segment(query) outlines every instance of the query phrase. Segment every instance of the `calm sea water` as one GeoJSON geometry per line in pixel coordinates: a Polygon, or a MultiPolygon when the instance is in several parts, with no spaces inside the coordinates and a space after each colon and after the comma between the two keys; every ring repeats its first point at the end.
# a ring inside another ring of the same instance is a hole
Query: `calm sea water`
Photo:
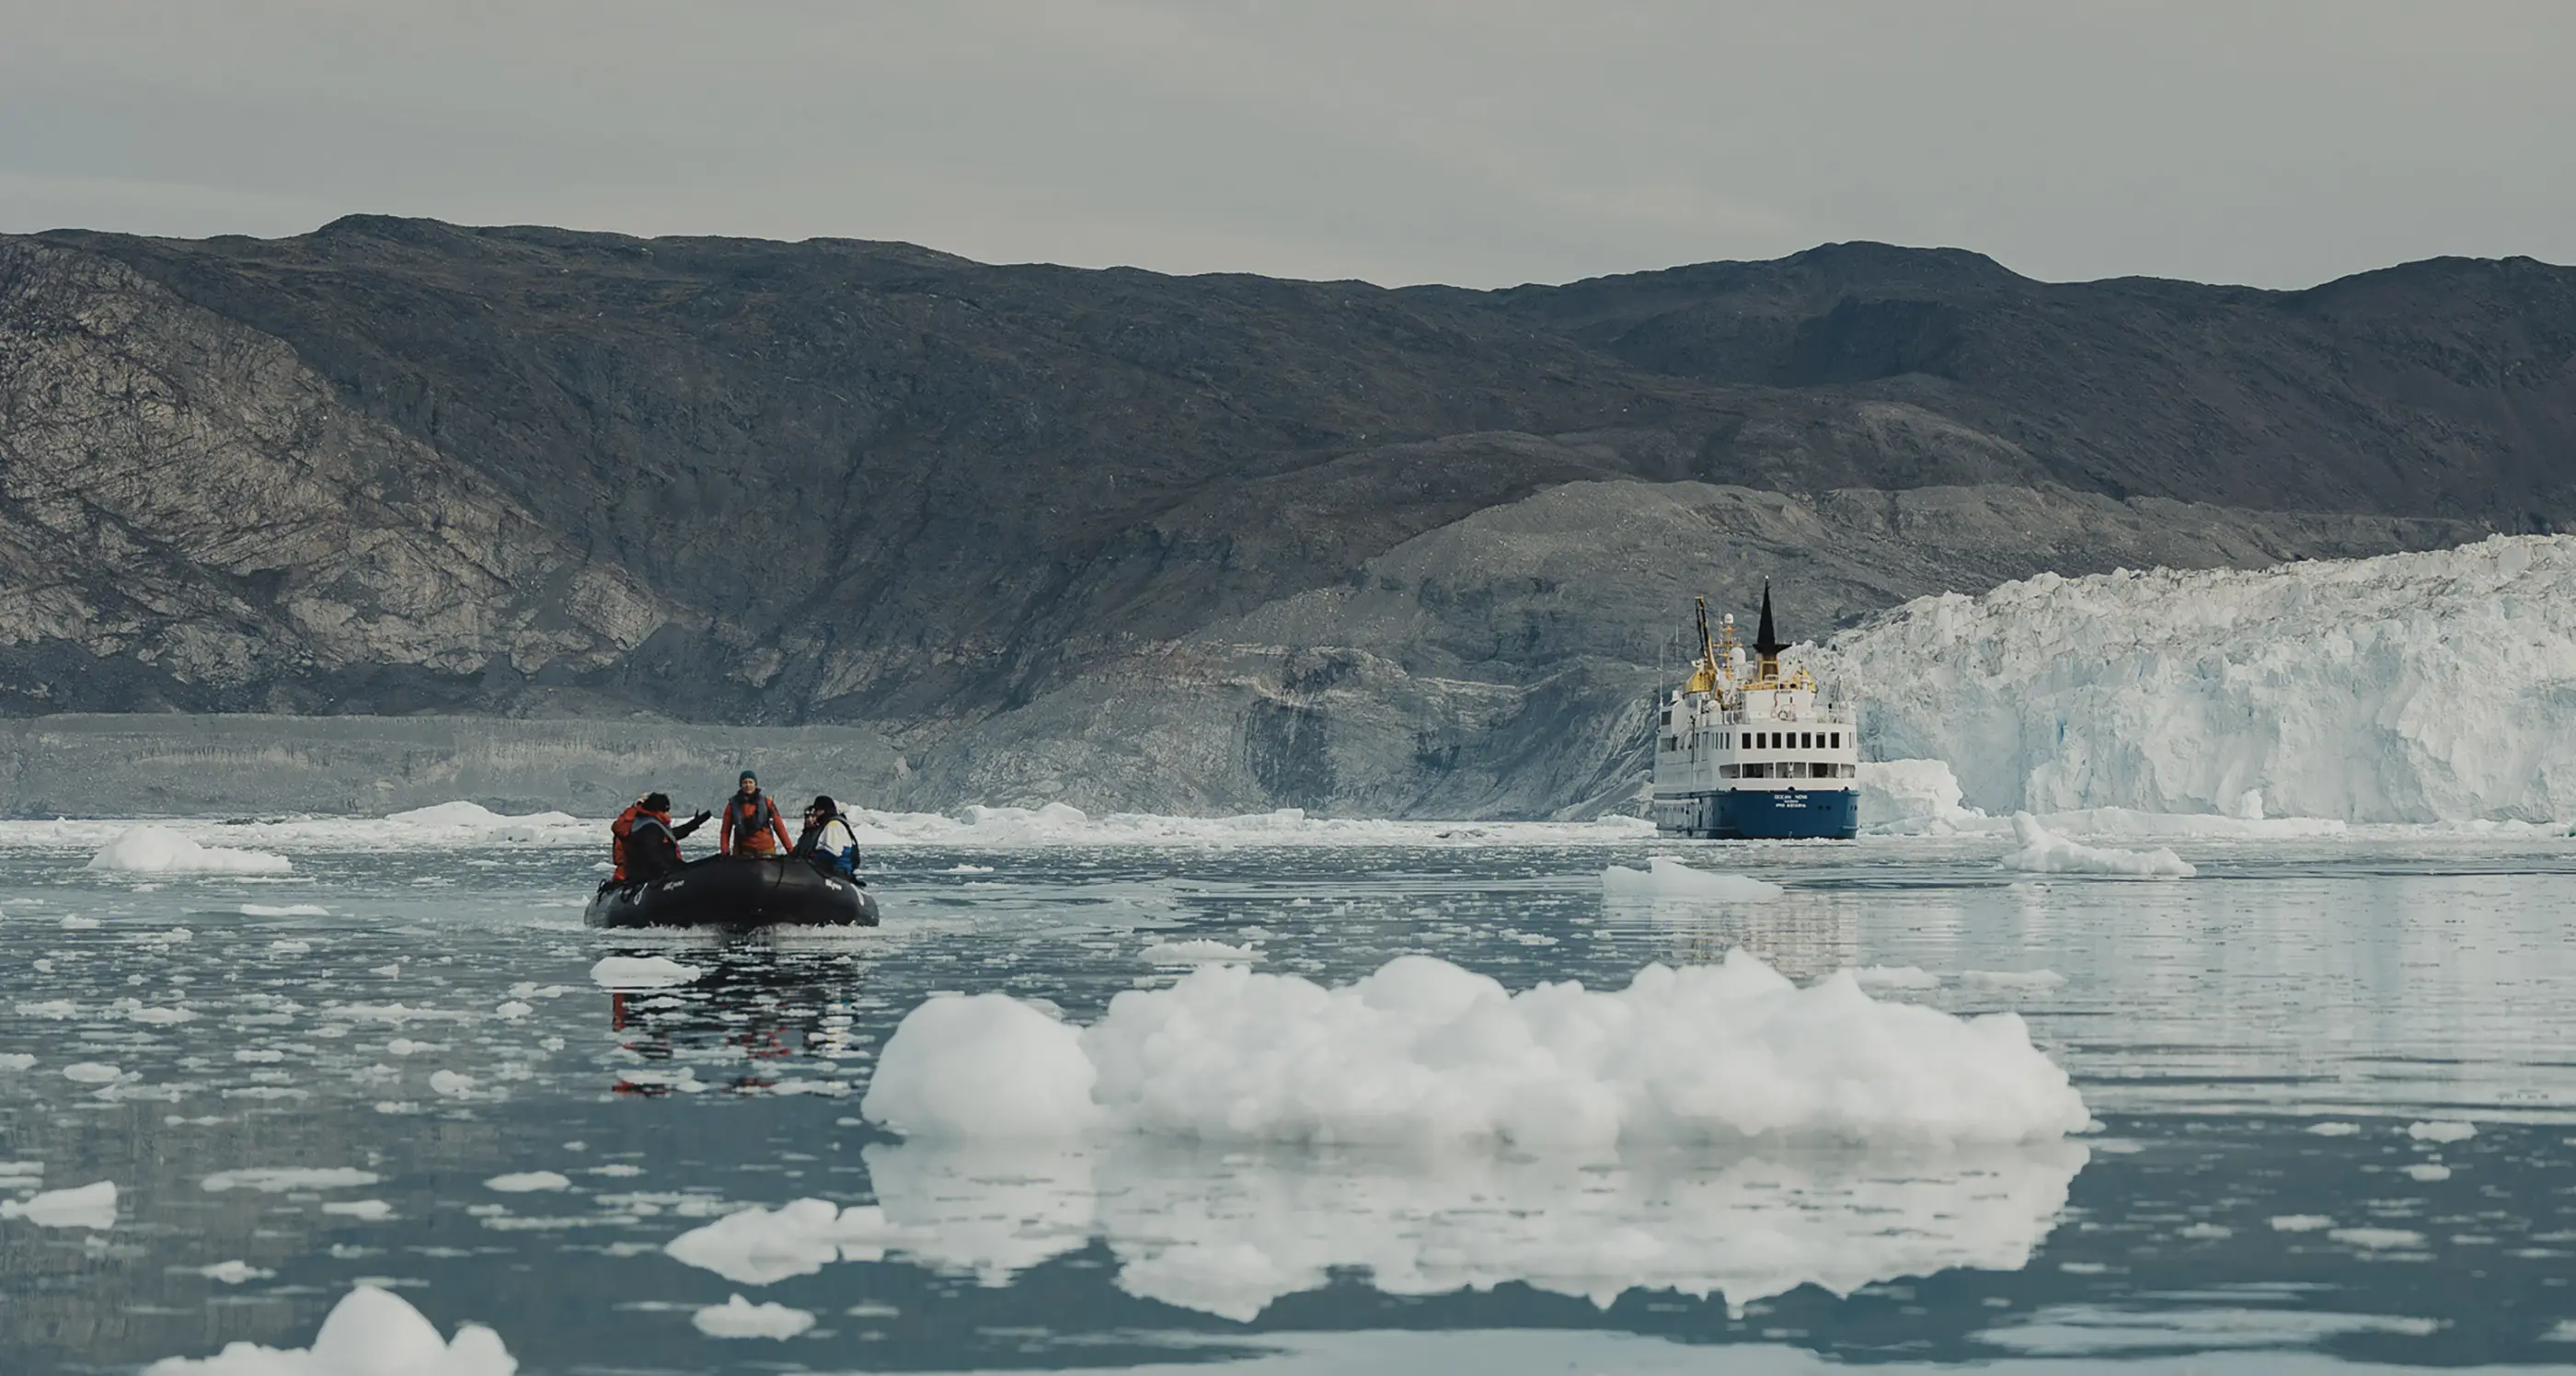
{"type": "Polygon", "coordinates": [[[0,1222],[0,1371],[115,1371],[240,1340],[302,1348],[331,1304],[362,1279],[391,1288],[440,1324],[494,1327],[527,1372],[1046,1369],[1167,1363],[1262,1370],[1655,1370],[1705,1366],[1715,1345],[1757,1370],[1854,1363],[2212,1358],[2451,1365],[2576,1360],[2576,851],[2562,841],[2387,837],[2185,847],[2201,877],[2163,884],[2002,873],[1992,840],[1690,848],[1692,863],[1776,879],[1790,894],[1765,908],[1605,903],[1599,872],[1673,846],[1091,847],[882,851],[871,856],[891,917],[878,933],[730,941],[682,936],[639,942],[581,928],[596,855],[559,847],[297,852],[291,877],[136,882],[82,872],[83,849],[0,850],[0,1057],[0,1136],[0,1200],[112,1179],[121,1197],[111,1230],[0,1222]],[[1712,960],[1741,945],[1801,980],[1844,967],[1911,967],[1938,981],[1878,992],[1966,1013],[2013,1008],[2078,1083],[2103,1128],[2065,1144],[1954,1155],[1826,1149],[1633,1153],[1615,1162],[1289,1150],[904,1144],[858,1121],[874,1052],[902,1014],[935,990],[1012,991],[1091,1019],[1117,991],[1175,977],[1139,959],[1146,945],[1193,936],[1258,944],[1265,969],[1343,983],[1402,953],[1434,953],[1520,988],[1545,979],[1620,986],[1643,964],[1712,960]],[[882,1205],[903,1241],[745,1278],[682,1265],[663,1245],[732,1208],[808,1198],[882,1205]],[[588,977],[602,955],[654,952],[707,971],[684,988],[612,996],[588,977]],[[703,1312],[736,1296],[811,1316],[793,1337],[720,1336],[703,1312]],[[487,1180],[556,1172],[564,1188],[508,1192],[487,1180]]]}

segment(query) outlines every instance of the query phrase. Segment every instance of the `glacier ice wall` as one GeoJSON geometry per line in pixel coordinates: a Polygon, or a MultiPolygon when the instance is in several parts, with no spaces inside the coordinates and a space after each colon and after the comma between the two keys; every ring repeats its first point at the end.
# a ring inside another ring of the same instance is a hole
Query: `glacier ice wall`
{"type": "Polygon", "coordinates": [[[2069,579],[2046,573],[1972,597],[1953,594],[1916,599],[1837,637],[1814,655],[1819,667],[1860,696],[1867,754],[1949,760],[1970,804],[1995,812],[2127,807],[2160,812],[2227,812],[2255,789],[2273,813],[2381,822],[2576,818],[2576,537],[2525,535],[2432,552],[2289,564],[2258,571],[2124,571],[2069,579]]]}

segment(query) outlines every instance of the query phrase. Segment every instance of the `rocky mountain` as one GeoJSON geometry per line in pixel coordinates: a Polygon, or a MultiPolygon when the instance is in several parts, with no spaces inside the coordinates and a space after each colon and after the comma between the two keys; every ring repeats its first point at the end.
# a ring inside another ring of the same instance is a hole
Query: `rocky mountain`
{"type": "Polygon", "coordinates": [[[883,742],[846,790],[907,807],[1040,800],[1185,811],[1291,805],[1365,813],[1533,814],[1618,804],[1643,760],[1642,696],[1696,590],[1740,604],[1771,576],[1794,631],[1815,634],[1907,597],[2049,570],[2238,565],[2415,548],[2576,522],[2576,271],[2525,261],[2432,260],[2289,294],[2149,280],[2040,284],[1971,253],[1865,245],[1500,293],[980,264],[900,244],[658,239],[357,216],[298,239],[177,241],[77,232],[0,239],[0,709],[23,716],[69,712],[495,716],[833,728],[883,742]]]}

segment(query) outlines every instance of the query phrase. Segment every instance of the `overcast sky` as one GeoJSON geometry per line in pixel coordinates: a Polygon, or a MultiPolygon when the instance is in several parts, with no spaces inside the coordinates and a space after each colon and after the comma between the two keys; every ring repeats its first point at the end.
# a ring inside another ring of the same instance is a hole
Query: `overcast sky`
{"type": "Polygon", "coordinates": [[[1850,238],[1973,248],[2043,279],[2145,274],[2290,287],[2433,254],[2576,256],[2576,2],[2459,0],[1774,4],[1370,0],[1366,3],[683,3],[678,0],[444,0],[405,5],[318,0],[0,0],[0,232],[79,226],[172,235],[293,234],[356,211],[671,234],[903,239],[982,259],[1490,286],[1782,253],[1850,238]]]}

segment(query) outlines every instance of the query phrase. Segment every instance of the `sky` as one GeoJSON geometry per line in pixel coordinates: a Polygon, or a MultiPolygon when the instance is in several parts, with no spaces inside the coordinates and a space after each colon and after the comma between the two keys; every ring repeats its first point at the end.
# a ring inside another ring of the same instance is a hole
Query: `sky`
{"type": "Polygon", "coordinates": [[[1850,238],[1975,249],[2043,280],[2143,274],[2287,288],[2440,253],[2576,262],[2576,11],[2566,0],[2020,1],[1719,3],[1372,0],[859,4],[804,0],[445,0],[400,6],[341,0],[0,0],[0,233],[74,226],[176,236],[297,234],[353,211],[664,234],[900,239],[983,260],[1490,287],[1788,253],[1850,238]]]}

